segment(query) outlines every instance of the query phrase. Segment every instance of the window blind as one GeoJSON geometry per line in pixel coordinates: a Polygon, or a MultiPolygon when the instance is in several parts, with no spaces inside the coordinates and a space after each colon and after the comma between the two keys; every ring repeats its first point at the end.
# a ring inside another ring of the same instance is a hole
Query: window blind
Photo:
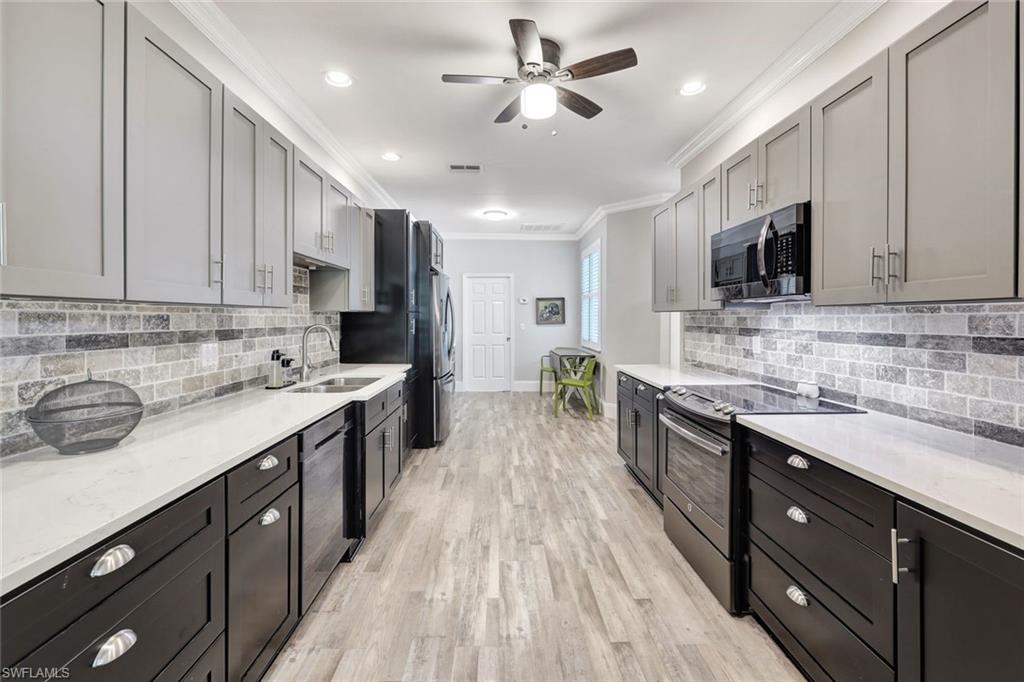
{"type": "Polygon", "coordinates": [[[598,241],[581,256],[581,338],[583,345],[595,349],[599,349],[601,340],[601,255],[600,242],[598,241]]]}

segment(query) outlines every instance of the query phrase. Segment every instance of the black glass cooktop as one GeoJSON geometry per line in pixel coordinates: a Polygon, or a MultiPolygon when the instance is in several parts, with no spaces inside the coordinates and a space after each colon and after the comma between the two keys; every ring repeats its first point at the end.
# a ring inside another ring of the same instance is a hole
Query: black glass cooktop
{"type": "Polygon", "coordinates": [[[830,401],[802,397],[793,392],[762,384],[728,384],[673,387],[666,392],[666,397],[684,408],[713,416],[729,417],[733,414],[827,414],[860,413],[864,411],[830,401]]]}

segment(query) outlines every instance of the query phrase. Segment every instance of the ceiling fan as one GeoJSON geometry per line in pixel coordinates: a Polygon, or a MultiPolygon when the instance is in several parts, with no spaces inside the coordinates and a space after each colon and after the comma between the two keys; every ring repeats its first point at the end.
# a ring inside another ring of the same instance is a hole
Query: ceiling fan
{"type": "Polygon", "coordinates": [[[560,45],[555,41],[540,37],[535,21],[525,19],[510,19],[509,24],[517,50],[518,76],[512,77],[448,74],[442,75],[442,82],[449,83],[503,85],[526,84],[525,88],[495,119],[494,123],[508,123],[521,113],[528,119],[544,119],[553,116],[559,104],[588,120],[603,111],[601,107],[591,100],[560,85],[561,83],[593,77],[633,67],[638,63],[635,51],[630,47],[581,61],[566,67],[560,67],[560,45]]]}

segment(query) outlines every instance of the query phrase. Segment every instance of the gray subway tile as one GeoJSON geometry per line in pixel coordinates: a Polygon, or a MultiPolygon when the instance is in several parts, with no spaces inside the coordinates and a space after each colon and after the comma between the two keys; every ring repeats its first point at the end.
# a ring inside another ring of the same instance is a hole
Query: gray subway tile
{"type": "Polygon", "coordinates": [[[902,417],[908,417],[908,408],[906,405],[883,399],[862,396],[858,398],[857,405],[863,408],[902,417]]]}
{"type": "Polygon", "coordinates": [[[967,336],[924,334],[907,334],[907,346],[911,348],[918,348],[934,350],[957,351],[963,352],[971,350],[972,346],[972,337],[967,336]]]}
{"type": "Polygon", "coordinates": [[[108,314],[99,312],[73,312],[68,314],[68,320],[67,331],[70,333],[81,333],[104,332],[108,330],[108,314]]]}
{"type": "Polygon", "coordinates": [[[1013,355],[1017,356],[1024,355],[1024,338],[973,337],[972,350],[977,353],[982,353],[1000,355],[1013,355]]]}
{"type": "Polygon", "coordinates": [[[150,332],[136,332],[130,334],[130,346],[153,346],[177,344],[179,341],[179,332],[169,331],[154,331],[150,332]]]}
{"type": "Polygon", "coordinates": [[[953,372],[965,372],[967,365],[966,354],[943,351],[929,351],[927,361],[928,368],[944,371],[953,372]]]}
{"type": "Polygon", "coordinates": [[[980,437],[998,441],[1021,447],[1024,447],[1024,429],[1016,428],[1004,425],[995,424],[979,420],[975,422],[974,434],[980,437]]]}
{"type": "Polygon", "coordinates": [[[67,330],[67,314],[62,312],[52,312],[26,311],[18,313],[18,333],[24,335],[47,334],[64,334],[67,330]]]}
{"type": "Polygon", "coordinates": [[[937,390],[943,390],[945,387],[945,377],[944,373],[939,371],[910,368],[908,371],[908,385],[937,390]]]}
{"type": "Polygon", "coordinates": [[[907,416],[911,419],[936,426],[966,433],[973,433],[974,429],[974,421],[967,417],[949,414],[925,408],[915,407],[909,407],[907,416]]]}
{"type": "Polygon", "coordinates": [[[17,389],[18,404],[24,406],[32,406],[45,394],[54,389],[61,387],[67,382],[62,378],[50,378],[25,382],[18,384],[17,389]]]}
{"type": "Polygon", "coordinates": [[[975,336],[1015,336],[1017,331],[1017,319],[1015,315],[1007,314],[977,314],[968,316],[968,333],[975,336]]]}
{"type": "Polygon", "coordinates": [[[66,346],[68,350],[96,350],[126,348],[128,347],[128,334],[122,333],[107,333],[105,334],[84,334],[70,335],[66,337],[66,346]]]}
{"type": "Polygon", "coordinates": [[[68,353],[48,355],[44,355],[39,358],[39,369],[41,377],[51,377],[62,376],[85,373],[86,369],[85,358],[85,354],[81,352],[76,353],[68,353]]]}

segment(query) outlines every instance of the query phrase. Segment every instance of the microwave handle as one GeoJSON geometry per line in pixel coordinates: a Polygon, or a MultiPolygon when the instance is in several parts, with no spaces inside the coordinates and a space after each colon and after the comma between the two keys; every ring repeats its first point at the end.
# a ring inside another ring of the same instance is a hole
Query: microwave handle
{"type": "Polygon", "coordinates": [[[757,245],[757,259],[758,271],[762,282],[765,287],[770,287],[770,282],[768,278],[766,259],[766,242],[769,231],[774,229],[771,215],[766,217],[759,234],[757,245]]]}
{"type": "Polygon", "coordinates": [[[728,453],[726,448],[694,434],[680,425],[674,420],[664,414],[659,414],[659,421],[666,427],[677,435],[689,441],[700,448],[718,456],[724,456],[728,453]]]}

